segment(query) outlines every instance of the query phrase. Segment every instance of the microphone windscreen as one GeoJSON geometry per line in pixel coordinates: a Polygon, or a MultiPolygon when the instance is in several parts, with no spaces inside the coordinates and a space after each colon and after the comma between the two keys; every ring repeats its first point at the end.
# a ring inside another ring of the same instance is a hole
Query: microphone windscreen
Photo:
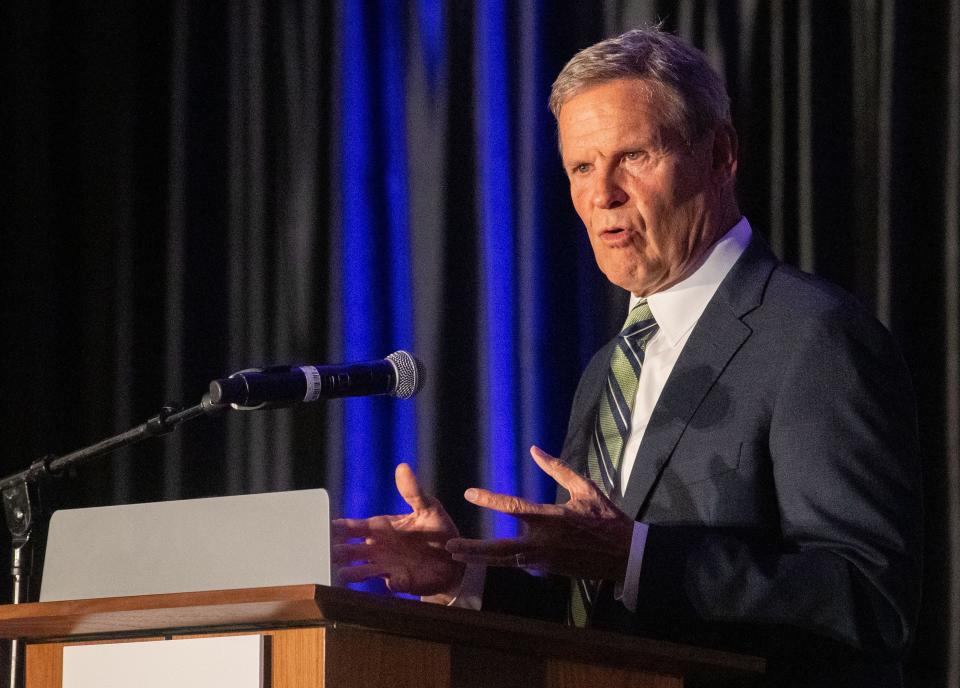
{"type": "Polygon", "coordinates": [[[388,355],[385,359],[392,363],[397,373],[397,385],[391,395],[403,399],[408,399],[419,393],[425,383],[425,370],[421,361],[408,352],[401,350],[388,355]]]}

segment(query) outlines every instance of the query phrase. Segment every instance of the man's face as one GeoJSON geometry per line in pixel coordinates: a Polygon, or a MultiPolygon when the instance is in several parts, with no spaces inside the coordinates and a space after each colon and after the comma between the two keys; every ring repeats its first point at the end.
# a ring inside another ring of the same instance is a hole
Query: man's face
{"type": "Polygon", "coordinates": [[[636,294],[647,295],[662,290],[694,272],[706,250],[740,215],[729,218],[736,149],[723,165],[724,153],[716,132],[710,132],[691,146],[685,144],[679,130],[665,117],[670,107],[659,88],[637,79],[623,79],[596,85],[574,96],[562,105],[558,120],[563,163],[570,182],[571,196],[576,210],[585,225],[599,267],[611,282],[636,294]]]}

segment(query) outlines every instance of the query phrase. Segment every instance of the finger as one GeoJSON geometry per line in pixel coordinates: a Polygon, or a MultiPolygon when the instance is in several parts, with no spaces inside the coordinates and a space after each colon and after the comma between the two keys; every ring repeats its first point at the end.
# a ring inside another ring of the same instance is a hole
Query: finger
{"type": "Polygon", "coordinates": [[[331,547],[331,560],[335,563],[343,563],[361,561],[367,561],[371,554],[371,549],[369,544],[363,543],[351,543],[347,544],[336,544],[331,547]]]}
{"type": "Polygon", "coordinates": [[[448,541],[445,547],[450,554],[463,556],[514,557],[519,553],[528,554],[530,547],[530,542],[523,538],[473,539],[464,538],[455,538],[448,541]]]}
{"type": "Polygon", "coordinates": [[[539,564],[529,558],[518,560],[516,554],[511,556],[501,556],[479,555],[460,554],[450,556],[454,561],[466,564],[483,565],[489,567],[523,568],[523,569],[538,568],[539,564]]]}
{"type": "Polygon", "coordinates": [[[372,564],[365,564],[356,566],[346,567],[339,569],[337,573],[338,579],[341,584],[356,583],[375,578],[384,578],[389,574],[383,567],[372,564]]]}
{"type": "Polygon", "coordinates": [[[428,508],[430,499],[423,494],[413,471],[407,463],[401,463],[396,467],[395,474],[395,480],[398,492],[404,500],[412,509],[417,510],[428,508]]]}
{"type": "Polygon", "coordinates": [[[466,500],[478,506],[521,517],[526,515],[549,516],[555,516],[563,513],[562,507],[555,505],[547,505],[529,501],[520,497],[496,493],[480,488],[470,488],[463,494],[466,500]]]}
{"type": "Polygon", "coordinates": [[[331,521],[331,533],[333,537],[342,539],[351,538],[367,537],[371,533],[371,529],[369,519],[352,519],[344,518],[331,521]]]}
{"type": "Polygon", "coordinates": [[[593,485],[592,481],[588,480],[570,468],[566,463],[551,455],[534,445],[530,449],[531,456],[540,468],[571,494],[575,491],[580,491],[593,485]]]}

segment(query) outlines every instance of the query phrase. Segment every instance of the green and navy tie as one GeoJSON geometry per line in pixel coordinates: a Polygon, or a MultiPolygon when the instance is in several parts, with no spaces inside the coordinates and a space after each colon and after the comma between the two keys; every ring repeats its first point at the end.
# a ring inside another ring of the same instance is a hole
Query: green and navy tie
{"type": "MultiPolygon", "coordinates": [[[[645,299],[641,299],[631,310],[614,348],[603,390],[601,394],[588,452],[587,462],[589,477],[608,496],[616,502],[620,495],[620,468],[624,446],[629,438],[632,414],[646,345],[659,328],[645,299]]],[[[571,619],[574,625],[586,626],[598,587],[597,582],[581,579],[575,580],[571,603],[571,619]]]]}

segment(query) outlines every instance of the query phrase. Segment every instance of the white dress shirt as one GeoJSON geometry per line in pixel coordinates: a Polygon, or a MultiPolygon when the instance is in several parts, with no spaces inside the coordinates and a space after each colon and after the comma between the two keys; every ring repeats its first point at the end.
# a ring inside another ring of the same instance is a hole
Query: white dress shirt
{"type": "MultiPolygon", "coordinates": [[[[690,276],[665,290],[646,297],[660,330],[647,342],[631,420],[631,431],[623,452],[620,483],[622,494],[626,490],[643,436],[660,395],[694,327],[722,281],[747,247],[753,232],[746,218],[741,219],[709,251],[701,266],[690,276]]],[[[615,596],[631,611],[635,610],[638,596],[638,584],[648,526],[637,521],[634,530],[625,578],[615,589],[615,596]]],[[[480,609],[486,569],[481,565],[468,565],[460,595],[450,604],[460,607],[480,609]]],[[[640,297],[631,295],[630,309],[636,304],[640,297]]]]}

